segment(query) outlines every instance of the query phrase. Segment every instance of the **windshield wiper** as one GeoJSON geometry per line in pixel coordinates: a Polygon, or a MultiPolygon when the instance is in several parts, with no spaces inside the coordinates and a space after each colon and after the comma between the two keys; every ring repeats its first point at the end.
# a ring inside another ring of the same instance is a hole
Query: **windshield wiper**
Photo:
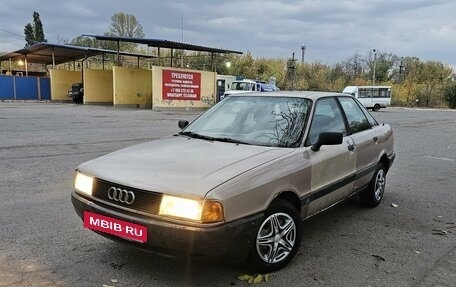
{"type": "Polygon", "coordinates": [[[188,131],[182,131],[177,134],[182,135],[188,136],[194,138],[202,139],[212,141],[228,142],[230,143],[241,144],[252,145],[249,143],[245,142],[230,138],[218,138],[202,135],[194,132],[188,131]]]}
{"type": "Polygon", "coordinates": [[[177,134],[182,135],[188,136],[192,138],[195,138],[207,140],[214,141],[214,138],[212,137],[207,136],[199,134],[194,132],[188,131],[182,131],[177,134]]]}
{"type": "Polygon", "coordinates": [[[227,137],[223,138],[213,138],[213,140],[217,141],[233,143],[240,144],[252,145],[249,143],[245,142],[230,138],[226,138],[227,137]]]}

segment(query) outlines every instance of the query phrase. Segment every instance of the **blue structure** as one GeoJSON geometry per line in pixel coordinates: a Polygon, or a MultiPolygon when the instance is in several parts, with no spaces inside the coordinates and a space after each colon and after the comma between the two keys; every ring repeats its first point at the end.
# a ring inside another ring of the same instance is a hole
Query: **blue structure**
{"type": "Polygon", "coordinates": [[[36,77],[10,76],[0,75],[0,100],[51,100],[50,85],[50,78],[36,77]]]}

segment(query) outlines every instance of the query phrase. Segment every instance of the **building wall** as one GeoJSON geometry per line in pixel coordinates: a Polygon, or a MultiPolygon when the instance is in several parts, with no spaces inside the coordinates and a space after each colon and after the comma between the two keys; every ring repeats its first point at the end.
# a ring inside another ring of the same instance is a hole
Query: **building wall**
{"type": "Polygon", "coordinates": [[[86,69],[84,72],[84,104],[106,104],[113,105],[113,72],[108,70],[101,70],[86,69]]]}
{"type": "Polygon", "coordinates": [[[50,69],[51,95],[51,100],[61,102],[72,102],[72,99],[67,96],[68,90],[70,90],[73,83],[78,83],[82,82],[82,75],[81,71],[74,71],[58,70],[50,69]]]}
{"type": "Polygon", "coordinates": [[[136,69],[120,67],[113,67],[113,103],[115,107],[152,108],[152,71],[144,69],[136,69]]]}
{"type": "Polygon", "coordinates": [[[203,110],[209,108],[215,104],[216,88],[216,72],[202,71],[183,69],[153,66],[152,70],[153,86],[153,109],[160,110],[203,110]],[[201,80],[199,90],[199,99],[195,100],[189,99],[170,99],[165,96],[163,92],[163,70],[167,70],[185,73],[189,73],[200,74],[201,80]]]}

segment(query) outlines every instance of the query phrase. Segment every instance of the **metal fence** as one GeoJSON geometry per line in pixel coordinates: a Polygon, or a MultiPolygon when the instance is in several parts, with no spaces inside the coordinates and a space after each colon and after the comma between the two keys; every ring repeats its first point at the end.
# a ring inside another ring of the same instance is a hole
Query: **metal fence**
{"type": "Polygon", "coordinates": [[[0,100],[51,100],[50,83],[50,79],[45,77],[35,77],[31,76],[27,77],[21,76],[10,76],[0,75],[0,100]]]}

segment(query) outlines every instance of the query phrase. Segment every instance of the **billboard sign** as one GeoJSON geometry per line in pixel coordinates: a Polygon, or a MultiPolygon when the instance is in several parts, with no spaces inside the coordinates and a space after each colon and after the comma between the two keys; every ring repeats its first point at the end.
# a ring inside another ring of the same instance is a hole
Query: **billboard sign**
{"type": "Polygon", "coordinates": [[[168,70],[162,69],[162,98],[165,100],[200,100],[201,88],[201,73],[194,72],[178,71],[172,70],[168,70]]]}

